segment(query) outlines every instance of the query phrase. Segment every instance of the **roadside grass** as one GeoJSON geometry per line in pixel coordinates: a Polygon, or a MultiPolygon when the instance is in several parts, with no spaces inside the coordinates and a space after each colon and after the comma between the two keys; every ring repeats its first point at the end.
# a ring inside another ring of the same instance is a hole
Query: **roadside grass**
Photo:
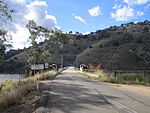
{"type": "Polygon", "coordinates": [[[111,72],[106,72],[102,70],[98,71],[94,73],[91,73],[97,75],[95,76],[91,76],[87,74],[89,73],[80,73],[81,76],[85,76],[85,77],[94,79],[104,82],[114,83],[123,84],[132,84],[143,85],[150,86],[150,76],[146,75],[148,76],[145,76],[144,73],[119,73],[115,75],[113,72],[109,73],[111,72]]]}
{"type": "MultiPolygon", "coordinates": [[[[51,80],[55,78],[59,73],[60,72],[52,71],[48,71],[39,75],[39,80],[51,80]]],[[[37,76],[38,76],[38,75],[37,74],[37,76]]]]}
{"type": "Polygon", "coordinates": [[[24,103],[24,102],[26,98],[27,93],[28,94],[36,91],[36,83],[37,79],[42,80],[50,80],[54,79],[57,74],[57,72],[55,71],[47,71],[49,72],[45,72],[41,74],[36,74],[35,76],[26,78],[22,80],[18,81],[20,80],[14,81],[7,81],[0,83],[0,112],[6,109],[7,109],[12,106],[18,105],[24,103]]]}

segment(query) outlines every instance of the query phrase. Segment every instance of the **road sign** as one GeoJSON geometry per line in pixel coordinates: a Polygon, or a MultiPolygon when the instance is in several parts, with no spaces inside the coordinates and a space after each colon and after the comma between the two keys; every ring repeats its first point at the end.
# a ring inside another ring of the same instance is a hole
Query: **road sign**
{"type": "Polygon", "coordinates": [[[44,68],[44,64],[38,64],[34,65],[31,65],[31,70],[43,70],[44,68]]]}
{"type": "Polygon", "coordinates": [[[45,69],[48,69],[49,67],[49,63],[45,63],[45,69]]]}

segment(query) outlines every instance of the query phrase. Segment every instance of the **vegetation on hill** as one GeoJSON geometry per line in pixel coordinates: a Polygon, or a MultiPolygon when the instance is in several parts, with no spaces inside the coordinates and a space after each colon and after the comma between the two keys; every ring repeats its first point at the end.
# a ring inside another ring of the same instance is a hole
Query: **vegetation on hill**
{"type": "Polygon", "coordinates": [[[123,24],[120,26],[113,26],[107,29],[103,30],[97,31],[95,35],[99,40],[99,41],[90,47],[88,48],[80,54],[78,56],[78,60],[79,64],[83,63],[88,64],[101,64],[103,68],[111,70],[119,69],[124,70],[129,69],[133,70],[134,69],[150,69],[150,49],[149,51],[150,43],[150,22],[147,20],[143,21],[145,22],[140,22],[136,23],[136,24],[132,22],[127,24],[123,24]]]}
{"type": "MultiPolygon", "coordinates": [[[[118,26],[112,26],[109,28],[103,30],[99,30],[95,32],[92,32],[89,34],[84,35],[78,32],[77,31],[74,35],[71,30],[69,33],[62,33],[61,31],[61,35],[57,35],[58,39],[63,37],[63,39],[65,39],[69,38],[69,40],[63,40],[63,42],[59,43],[54,43],[50,41],[52,40],[46,40],[43,42],[37,43],[37,48],[42,49],[44,46],[43,50],[48,52],[51,54],[49,58],[46,62],[53,63],[54,63],[60,66],[62,57],[63,55],[64,66],[70,65],[83,64],[81,63],[88,64],[92,64],[94,65],[101,64],[102,67],[109,70],[120,70],[118,69],[125,70],[134,70],[144,69],[145,70],[150,68],[150,49],[149,51],[150,45],[150,21],[146,20],[144,22],[140,22],[134,23],[132,22],[118,26]]],[[[23,66],[21,67],[20,65],[20,70],[24,69],[26,64],[27,64],[28,58],[27,52],[24,50],[21,52],[19,52],[5,61],[6,64],[12,64],[9,62],[14,62],[18,63],[23,66]]],[[[31,51],[33,47],[30,47],[25,50],[31,51]]],[[[5,72],[5,69],[8,69],[7,65],[3,72],[5,72]]],[[[1,69],[0,72],[2,72],[1,69]]]]}

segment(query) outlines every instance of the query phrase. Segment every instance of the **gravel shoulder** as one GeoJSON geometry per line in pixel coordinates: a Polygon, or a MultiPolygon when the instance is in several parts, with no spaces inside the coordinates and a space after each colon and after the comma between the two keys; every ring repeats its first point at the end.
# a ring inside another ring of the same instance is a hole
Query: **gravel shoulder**
{"type": "Polygon", "coordinates": [[[116,88],[123,90],[125,90],[131,92],[137,93],[145,96],[150,96],[150,87],[148,86],[134,85],[130,85],[116,84],[112,84],[113,87],[116,88]]]}

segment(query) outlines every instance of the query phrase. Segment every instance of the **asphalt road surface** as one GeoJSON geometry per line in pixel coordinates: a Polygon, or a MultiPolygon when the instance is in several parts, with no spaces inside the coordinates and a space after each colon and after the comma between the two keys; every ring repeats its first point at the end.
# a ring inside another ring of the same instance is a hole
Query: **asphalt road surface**
{"type": "Polygon", "coordinates": [[[110,84],[97,81],[88,79],[80,76],[79,75],[77,71],[75,71],[73,67],[69,67],[68,69],[64,71],[62,75],[57,76],[55,80],[51,81],[44,82],[44,83],[46,87],[44,92],[43,90],[43,94],[41,97],[41,104],[39,108],[34,112],[38,113],[150,113],[150,97],[141,95],[135,92],[126,91],[124,90],[115,88],[110,84]]]}

